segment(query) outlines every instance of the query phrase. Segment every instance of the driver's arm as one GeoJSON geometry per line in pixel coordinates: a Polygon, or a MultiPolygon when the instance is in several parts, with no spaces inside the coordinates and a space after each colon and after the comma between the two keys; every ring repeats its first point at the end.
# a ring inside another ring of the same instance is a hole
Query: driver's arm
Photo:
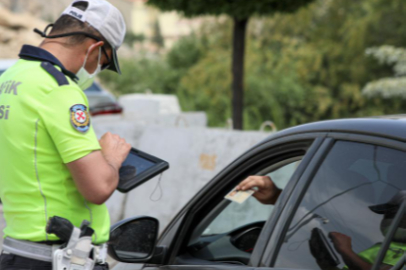
{"type": "Polygon", "coordinates": [[[237,190],[248,190],[254,188],[258,188],[253,195],[258,201],[264,204],[275,204],[280,195],[282,190],[277,187],[269,176],[249,176],[244,180],[237,186],[237,190]]]}

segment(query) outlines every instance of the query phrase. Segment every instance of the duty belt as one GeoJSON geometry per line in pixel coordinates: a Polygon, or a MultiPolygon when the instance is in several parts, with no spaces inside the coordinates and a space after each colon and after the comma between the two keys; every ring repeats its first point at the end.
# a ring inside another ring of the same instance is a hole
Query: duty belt
{"type": "MultiPolygon", "coordinates": [[[[24,257],[47,262],[52,262],[54,252],[60,248],[60,245],[49,245],[43,244],[27,241],[14,239],[9,237],[6,237],[3,242],[3,246],[2,247],[3,251],[24,257]]],[[[96,263],[102,264],[105,263],[105,259],[107,254],[107,246],[108,245],[104,244],[99,246],[94,246],[95,251],[96,263]]]]}
{"type": "Polygon", "coordinates": [[[53,253],[60,245],[51,245],[53,246],[38,243],[20,240],[13,239],[9,237],[5,237],[3,244],[2,249],[7,252],[24,257],[34,259],[48,262],[52,262],[52,257],[53,253]]]}

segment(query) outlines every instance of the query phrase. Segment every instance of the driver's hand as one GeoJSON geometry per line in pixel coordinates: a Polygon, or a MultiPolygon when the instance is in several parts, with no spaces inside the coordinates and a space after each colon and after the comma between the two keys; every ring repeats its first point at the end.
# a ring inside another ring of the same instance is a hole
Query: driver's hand
{"type": "Polygon", "coordinates": [[[264,204],[275,204],[282,190],[278,188],[274,183],[269,176],[250,176],[244,180],[237,186],[237,190],[248,190],[256,187],[257,189],[253,195],[258,201],[264,204]]]}
{"type": "Polygon", "coordinates": [[[334,247],[337,251],[337,252],[341,254],[345,254],[352,251],[352,249],[351,238],[348,236],[344,234],[337,232],[330,232],[328,236],[332,240],[334,247]]]}

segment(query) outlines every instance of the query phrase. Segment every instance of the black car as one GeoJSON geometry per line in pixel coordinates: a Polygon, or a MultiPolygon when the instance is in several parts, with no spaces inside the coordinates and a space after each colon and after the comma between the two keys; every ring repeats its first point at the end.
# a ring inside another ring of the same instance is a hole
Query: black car
{"type": "MultiPolygon", "coordinates": [[[[406,248],[406,221],[405,215],[406,167],[406,115],[377,118],[334,120],[308,124],[281,131],[269,137],[242,155],[228,166],[200,191],[177,215],[156,242],[158,223],[156,219],[148,217],[131,218],[120,222],[112,227],[109,254],[120,262],[135,263],[145,263],[144,269],[309,269],[354,269],[358,267],[349,264],[344,248],[338,250],[329,237],[333,233],[339,234],[350,254],[362,257],[369,267],[376,269],[382,264],[391,265],[398,263],[403,268],[406,248]],[[268,175],[283,191],[275,205],[264,205],[252,198],[241,205],[224,199],[225,195],[249,175],[268,175]],[[399,195],[402,199],[395,203],[399,195]]],[[[115,269],[137,269],[139,265],[119,264],[115,269]]]]}

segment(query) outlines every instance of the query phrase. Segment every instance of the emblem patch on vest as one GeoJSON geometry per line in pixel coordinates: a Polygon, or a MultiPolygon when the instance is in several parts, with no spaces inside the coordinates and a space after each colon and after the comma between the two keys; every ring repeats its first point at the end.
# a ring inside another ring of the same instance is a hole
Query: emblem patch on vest
{"type": "Polygon", "coordinates": [[[70,109],[71,122],[73,127],[78,131],[84,133],[88,131],[90,127],[90,119],[89,114],[85,105],[81,104],[75,104],[77,105],[73,105],[70,109]]]}

